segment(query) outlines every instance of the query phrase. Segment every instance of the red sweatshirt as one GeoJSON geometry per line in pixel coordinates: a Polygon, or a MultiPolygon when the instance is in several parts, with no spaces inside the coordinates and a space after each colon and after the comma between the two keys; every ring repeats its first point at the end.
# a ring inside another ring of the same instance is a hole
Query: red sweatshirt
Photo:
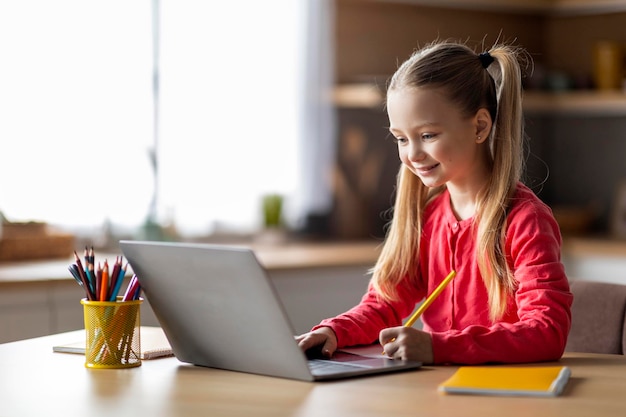
{"type": "Polygon", "coordinates": [[[487,292],[477,265],[475,253],[475,233],[472,229],[473,218],[457,221],[452,211],[449,194],[447,190],[434,199],[425,211],[424,233],[420,245],[420,261],[418,282],[411,282],[407,279],[400,284],[401,302],[381,302],[371,286],[358,305],[342,315],[322,321],[316,328],[323,326],[331,327],[337,335],[339,347],[371,343],[377,340],[381,329],[398,325],[413,311],[415,304],[425,298],[454,268],[456,276],[422,316],[423,330],[431,334],[435,363],[477,364],[491,362],[509,363],[557,360],[563,353],[571,322],[570,306],[573,299],[560,257],[561,238],[558,226],[549,208],[535,196],[533,192],[520,182],[507,218],[506,253],[517,283],[516,291],[508,300],[508,310],[503,318],[494,323],[489,318],[487,292]]]}

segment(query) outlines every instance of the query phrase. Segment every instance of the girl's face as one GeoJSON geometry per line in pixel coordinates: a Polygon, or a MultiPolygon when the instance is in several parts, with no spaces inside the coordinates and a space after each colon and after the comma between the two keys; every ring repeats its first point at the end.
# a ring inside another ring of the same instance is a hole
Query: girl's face
{"type": "Polygon", "coordinates": [[[456,105],[445,96],[441,89],[427,88],[407,88],[388,92],[387,105],[390,127],[390,131],[396,140],[401,161],[412,172],[428,187],[437,187],[445,184],[452,185],[459,189],[471,187],[476,184],[482,184],[488,176],[487,159],[484,147],[478,145],[486,141],[491,125],[487,112],[483,108],[475,115],[470,117],[464,116],[456,105]]]}

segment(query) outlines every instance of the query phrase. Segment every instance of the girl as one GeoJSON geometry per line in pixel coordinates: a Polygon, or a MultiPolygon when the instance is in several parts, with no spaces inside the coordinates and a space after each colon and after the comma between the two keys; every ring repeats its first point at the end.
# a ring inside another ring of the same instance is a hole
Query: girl
{"type": "Polygon", "coordinates": [[[358,305],[342,315],[323,321],[310,332],[296,337],[301,349],[321,347],[323,354],[329,356],[339,347],[380,342],[386,354],[394,359],[415,360],[430,364],[456,363],[461,364],[530,362],[556,360],[562,355],[570,327],[572,298],[560,256],[561,235],[550,209],[520,182],[523,165],[523,125],[520,59],[522,50],[506,45],[496,45],[479,56],[464,44],[438,41],[417,52],[399,68],[390,81],[387,94],[387,108],[391,133],[396,141],[401,162],[393,218],[367,292],[358,305]],[[416,303],[432,292],[453,269],[457,275],[422,315],[423,330],[401,326],[401,321],[411,313],[416,303]]]}

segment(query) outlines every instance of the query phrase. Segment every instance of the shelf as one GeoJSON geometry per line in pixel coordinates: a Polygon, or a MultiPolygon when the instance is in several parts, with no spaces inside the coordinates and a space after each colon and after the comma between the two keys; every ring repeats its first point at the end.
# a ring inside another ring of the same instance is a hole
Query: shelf
{"type": "Polygon", "coordinates": [[[527,114],[570,115],[583,115],[589,117],[598,117],[621,116],[626,115],[626,94],[620,91],[610,92],[603,92],[591,91],[577,91],[557,93],[539,92],[526,92],[524,96],[524,109],[527,114]]]}
{"type": "MultiPolygon", "coordinates": [[[[524,93],[524,109],[527,114],[564,115],[580,115],[588,117],[597,117],[626,116],[626,93],[619,91],[605,91],[583,90],[553,93],[549,92],[529,91],[524,93]]],[[[340,108],[366,108],[383,110],[383,102],[384,94],[379,87],[373,84],[352,84],[340,85],[335,88],[333,95],[334,104],[340,108]]]]}
{"type": "Polygon", "coordinates": [[[437,7],[441,7],[470,10],[475,10],[529,14],[565,16],[601,14],[622,12],[626,11],[626,3],[622,0],[376,0],[380,2],[399,3],[437,7]]]}
{"type": "Polygon", "coordinates": [[[376,85],[368,83],[356,83],[354,84],[343,84],[335,87],[333,93],[333,103],[340,108],[377,108],[382,109],[384,93],[376,85]]]}
{"type": "Polygon", "coordinates": [[[562,249],[563,255],[579,259],[587,257],[614,258],[621,258],[626,259],[626,241],[611,238],[591,237],[582,237],[564,236],[563,240],[562,249]]]}

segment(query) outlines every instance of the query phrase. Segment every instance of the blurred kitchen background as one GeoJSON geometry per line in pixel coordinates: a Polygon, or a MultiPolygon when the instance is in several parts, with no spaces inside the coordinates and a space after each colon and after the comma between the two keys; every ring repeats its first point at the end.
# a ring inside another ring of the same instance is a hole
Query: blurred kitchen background
{"type": "MultiPolygon", "coordinates": [[[[626,0],[107,0],[0,0],[0,317],[0,343],[82,328],[81,289],[67,271],[74,252],[93,245],[98,261],[118,257],[121,238],[250,244],[270,276],[296,332],[305,332],[322,319],[341,313],[356,304],[368,286],[368,272],[376,260],[389,217],[399,162],[395,144],[388,137],[384,100],[386,80],[413,50],[436,39],[461,39],[480,52],[499,40],[525,47],[535,61],[523,80],[528,150],[526,182],[554,211],[564,235],[562,256],[569,279],[626,283],[626,105],[623,50],[626,46],[626,0]]],[[[142,304],[142,325],[159,325],[148,303],[142,304]]]]}
{"type": "MultiPolygon", "coordinates": [[[[498,40],[516,43],[529,51],[535,64],[524,80],[526,90],[525,108],[529,150],[526,181],[554,210],[565,234],[615,240],[626,237],[626,97],[623,84],[623,49],[626,45],[626,1],[526,0],[297,0],[205,2],[192,0],[84,1],[0,0],[0,102],[2,151],[0,155],[0,211],[4,216],[4,240],[46,226],[66,236],[66,244],[80,248],[84,244],[115,248],[118,238],[218,241],[255,239],[269,229],[280,229],[278,240],[344,240],[383,239],[399,163],[394,144],[387,138],[384,94],[387,77],[418,47],[436,39],[461,39],[480,52],[498,40]],[[280,221],[268,226],[263,200],[278,195],[280,221]]],[[[12,258],[4,245],[4,259],[12,258]]]]}

